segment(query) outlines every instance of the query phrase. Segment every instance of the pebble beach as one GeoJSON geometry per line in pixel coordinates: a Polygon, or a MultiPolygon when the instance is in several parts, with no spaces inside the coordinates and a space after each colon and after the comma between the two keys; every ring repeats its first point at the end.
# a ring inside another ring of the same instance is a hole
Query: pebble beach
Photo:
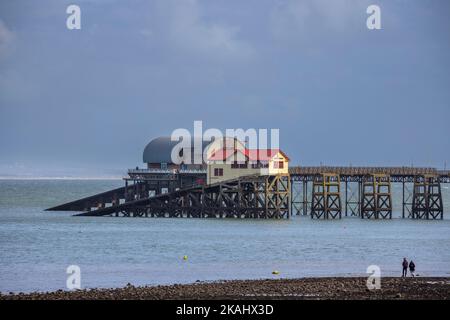
{"type": "Polygon", "coordinates": [[[209,282],[200,282],[191,284],[160,286],[146,286],[136,287],[130,284],[122,288],[112,289],[89,289],[72,291],[38,292],[25,294],[21,293],[0,295],[0,299],[5,300],[160,300],[164,299],[177,300],[195,300],[199,299],[210,300],[220,299],[231,300],[237,299],[244,300],[262,299],[267,300],[351,300],[355,299],[360,300],[450,300],[450,278],[381,278],[381,289],[375,290],[368,290],[366,284],[366,278],[318,278],[254,280],[240,280],[209,282]]]}

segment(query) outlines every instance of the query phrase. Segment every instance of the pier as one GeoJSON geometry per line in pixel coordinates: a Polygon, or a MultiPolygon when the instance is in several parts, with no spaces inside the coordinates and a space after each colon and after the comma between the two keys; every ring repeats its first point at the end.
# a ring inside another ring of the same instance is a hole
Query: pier
{"type": "Polygon", "coordinates": [[[444,209],[442,199],[441,184],[450,183],[450,171],[442,171],[432,168],[390,167],[289,167],[289,175],[263,176],[248,176],[209,185],[202,184],[206,176],[205,170],[173,170],[133,169],[128,171],[128,177],[124,178],[126,186],[46,209],[52,211],[77,211],[76,216],[156,217],[217,218],[230,218],[287,219],[292,215],[308,216],[313,219],[340,219],[344,217],[358,217],[362,219],[391,219],[393,202],[392,195],[392,183],[402,184],[402,218],[431,220],[443,219],[444,209]]]}
{"type": "Polygon", "coordinates": [[[291,199],[293,214],[308,215],[312,218],[325,219],[338,219],[349,216],[358,217],[362,219],[392,219],[392,183],[398,183],[402,185],[402,218],[421,219],[443,219],[444,212],[441,188],[441,184],[450,183],[450,171],[438,170],[434,168],[394,167],[333,167],[322,166],[318,167],[291,167],[289,170],[292,188],[291,199]]]}
{"type": "Polygon", "coordinates": [[[117,205],[102,206],[98,209],[81,213],[76,216],[101,216],[110,215],[118,217],[152,217],[191,218],[245,218],[276,219],[289,218],[290,210],[289,197],[290,193],[288,176],[249,176],[209,185],[199,185],[178,190],[168,193],[164,193],[127,202],[117,205]]]}
{"type": "Polygon", "coordinates": [[[392,184],[402,184],[402,218],[429,220],[443,219],[444,213],[441,185],[450,183],[450,171],[415,167],[373,167],[289,166],[290,158],[280,149],[251,149],[235,137],[225,137],[209,143],[192,138],[190,145],[177,149],[177,142],[168,137],[158,137],[149,142],[143,151],[143,162],[147,168],[129,169],[124,179],[125,186],[46,209],[50,211],[75,211],[77,216],[154,217],[189,218],[242,218],[265,219],[288,219],[293,215],[309,216],[313,219],[331,220],[346,217],[358,217],[362,219],[393,219],[393,207],[392,184]],[[197,151],[194,145],[200,145],[203,152],[199,162],[192,161],[197,151]],[[177,150],[180,162],[174,163],[172,158],[173,150],[177,150]]]}

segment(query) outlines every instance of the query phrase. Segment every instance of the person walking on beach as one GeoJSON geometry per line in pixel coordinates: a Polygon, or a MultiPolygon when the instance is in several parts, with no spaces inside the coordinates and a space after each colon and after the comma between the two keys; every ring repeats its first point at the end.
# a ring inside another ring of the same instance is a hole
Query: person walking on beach
{"type": "Polygon", "coordinates": [[[410,273],[412,277],[415,277],[415,265],[413,261],[411,260],[409,264],[410,273]]]}
{"type": "Polygon", "coordinates": [[[402,273],[402,277],[406,277],[407,275],[408,266],[408,262],[406,258],[404,258],[403,261],[402,265],[403,269],[402,273]]]}

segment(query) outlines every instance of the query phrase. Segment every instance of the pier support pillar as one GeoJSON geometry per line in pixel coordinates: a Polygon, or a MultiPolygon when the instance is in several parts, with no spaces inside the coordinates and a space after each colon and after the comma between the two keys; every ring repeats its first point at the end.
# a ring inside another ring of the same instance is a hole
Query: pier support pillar
{"type": "Polygon", "coordinates": [[[440,182],[438,177],[434,175],[423,175],[414,177],[414,182],[412,212],[412,219],[426,219],[428,220],[443,219],[443,206],[440,182]]]}
{"type": "Polygon", "coordinates": [[[348,216],[353,217],[360,216],[360,205],[361,201],[360,199],[361,181],[353,181],[346,176],[344,185],[345,189],[345,194],[344,192],[345,200],[344,204],[345,206],[344,210],[346,218],[348,216]]]}
{"type": "Polygon", "coordinates": [[[339,174],[327,173],[315,175],[313,182],[311,213],[311,218],[324,219],[341,219],[342,217],[341,209],[340,186],[340,178],[339,174]]]}
{"type": "Polygon", "coordinates": [[[392,219],[392,202],[391,187],[390,176],[386,175],[374,174],[363,177],[362,186],[361,217],[361,218],[374,219],[392,219]]]}
{"type": "Polygon", "coordinates": [[[291,193],[290,188],[291,188],[289,175],[276,175],[266,177],[265,182],[265,209],[267,218],[276,218],[274,219],[288,218],[289,220],[291,214],[290,209],[290,195],[291,193]]]}
{"type": "Polygon", "coordinates": [[[302,207],[303,209],[302,214],[304,215],[308,215],[308,182],[306,176],[303,181],[303,192],[302,207]]]}
{"type": "Polygon", "coordinates": [[[346,178],[345,183],[345,217],[349,216],[348,215],[348,182],[346,178]]]}
{"type": "Polygon", "coordinates": [[[302,181],[291,176],[290,181],[291,189],[291,193],[290,197],[291,201],[291,211],[292,215],[301,215],[303,210],[302,205],[302,181]]]}
{"type": "Polygon", "coordinates": [[[413,196],[414,188],[412,183],[414,182],[414,178],[410,179],[406,177],[403,177],[402,182],[402,218],[412,218],[412,208],[413,196]]]}

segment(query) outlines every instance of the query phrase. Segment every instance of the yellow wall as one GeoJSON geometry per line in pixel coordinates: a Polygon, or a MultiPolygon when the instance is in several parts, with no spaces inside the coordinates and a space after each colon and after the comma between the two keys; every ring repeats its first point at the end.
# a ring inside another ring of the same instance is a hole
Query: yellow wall
{"type": "Polygon", "coordinates": [[[247,169],[232,169],[230,164],[219,164],[213,163],[215,164],[208,165],[207,178],[207,183],[210,184],[226,180],[237,178],[241,176],[260,174],[260,169],[252,169],[250,163],[247,169]],[[214,168],[223,168],[223,176],[214,176],[214,168]]]}
{"type": "Polygon", "coordinates": [[[265,169],[267,173],[265,173],[263,173],[268,175],[287,174],[288,172],[288,162],[286,158],[280,153],[279,153],[269,162],[269,166],[268,170],[270,170],[267,172],[267,169],[265,169]],[[274,168],[274,163],[279,161],[283,161],[284,165],[283,164],[283,169],[274,168]]]}
{"type": "Polygon", "coordinates": [[[230,164],[225,163],[209,162],[207,170],[207,183],[211,184],[223,181],[237,178],[242,176],[253,175],[267,175],[288,174],[288,162],[286,158],[280,153],[279,153],[269,161],[269,168],[253,169],[249,163],[247,169],[232,169],[230,164]],[[214,176],[214,168],[223,168],[223,176],[214,176]],[[283,160],[283,169],[278,169],[274,168],[274,162],[283,160]]]}

